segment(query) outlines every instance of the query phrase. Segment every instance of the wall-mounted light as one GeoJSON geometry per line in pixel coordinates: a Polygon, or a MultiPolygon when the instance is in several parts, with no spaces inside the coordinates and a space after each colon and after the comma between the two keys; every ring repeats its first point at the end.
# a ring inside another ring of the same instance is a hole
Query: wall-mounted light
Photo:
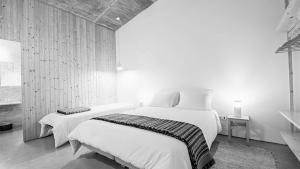
{"type": "Polygon", "coordinates": [[[118,72],[119,71],[122,71],[124,68],[121,63],[118,63],[116,68],[118,72]]]}
{"type": "Polygon", "coordinates": [[[235,100],[234,103],[234,111],[233,115],[236,117],[241,117],[242,114],[241,109],[242,105],[242,101],[240,100],[235,100]]]}

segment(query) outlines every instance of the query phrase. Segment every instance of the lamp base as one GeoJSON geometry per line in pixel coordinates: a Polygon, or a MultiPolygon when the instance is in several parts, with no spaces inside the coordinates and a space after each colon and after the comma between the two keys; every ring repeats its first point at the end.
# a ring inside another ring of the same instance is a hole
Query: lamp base
{"type": "Polygon", "coordinates": [[[4,131],[11,130],[13,128],[13,124],[8,122],[0,122],[0,131],[4,131]]]}

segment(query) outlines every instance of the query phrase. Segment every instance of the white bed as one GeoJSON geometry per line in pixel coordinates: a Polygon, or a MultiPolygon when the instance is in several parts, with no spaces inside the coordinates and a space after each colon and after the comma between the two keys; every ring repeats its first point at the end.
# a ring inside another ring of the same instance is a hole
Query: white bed
{"type": "Polygon", "coordinates": [[[96,106],[91,107],[91,110],[86,112],[69,115],[65,115],[57,113],[51,113],[43,117],[39,122],[41,125],[41,130],[40,137],[45,137],[52,134],[54,135],[55,145],[56,148],[62,145],[67,142],[68,142],[68,137],[67,137],[74,128],[79,124],[84,121],[91,119],[91,118],[112,113],[118,113],[129,110],[134,109],[135,109],[135,106],[131,104],[123,103],[113,103],[115,104],[111,104],[96,106]]]}
{"type": "MultiPolygon", "coordinates": [[[[83,145],[97,152],[110,155],[136,168],[142,169],[190,169],[192,168],[187,148],[184,143],[174,138],[153,132],[135,128],[97,120],[88,120],[79,125],[69,134],[69,139],[74,152],[75,154],[82,144],[83,145]]],[[[125,114],[129,114],[140,115],[158,118],[167,119],[185,122],[196,125],[201,129],[203,133],[209,148],[216,137],[217,133],[221,131],[221,124],[217,112],[213,110],[211,111],[205,111],[177,108],[144,107],[135,110],[123,112],[125,114]]]]}

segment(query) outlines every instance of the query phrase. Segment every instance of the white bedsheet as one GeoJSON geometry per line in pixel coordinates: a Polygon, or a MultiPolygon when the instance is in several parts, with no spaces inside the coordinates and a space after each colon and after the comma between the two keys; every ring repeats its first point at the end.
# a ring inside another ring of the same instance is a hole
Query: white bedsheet
{"type": "MultiPolygon", "coordinates": [[[[139,168],[152,169],[191,169],[190,159],[186,145],[182,142],[174,138],[153,132],[135,128],[97,120],[89,120],[78,125],[70,134],[69,137],[70,142],[75,141],[88,145],[112,155],[139,168]]],[[[185,122],[196,125],[201,128],[209,148],[216,137],[217,133],[221,131],[221,125],[216,111],[202,111],[174,108],[145,107],[136,109],[137,110],[123,112],[123,113],[130,114],[141,115],[158,118],[167,119],[185,122]]],[[[75,154],[78,149],[75,144],[71,144],[75,154]]]]}
{"type": "Polygon", "coordinates": [[[44,137],[49,135],[53,133],[55,141],[55,146],[56,148],[67,142],[68,140],[67,136],[77,125],[84,121],[91,119],[91,118],[112,113],[118,113],[132,109],[136,108],[135,107],[134,105],[125,103],[113,103],[115,104],[111,104],[95,106],[91,107],[91,111],[80,113],[69,115],[65,115],[57,113],[51,113],[43,117],[39,122],[41,125],[41,132],[40,137],[44,137]]]}

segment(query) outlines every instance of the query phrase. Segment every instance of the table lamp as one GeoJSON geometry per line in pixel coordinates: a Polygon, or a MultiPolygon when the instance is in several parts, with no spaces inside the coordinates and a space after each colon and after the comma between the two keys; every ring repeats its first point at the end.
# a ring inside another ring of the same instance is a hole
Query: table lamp
{"type": "Polygon", "coordinates": [[[242,101],[240,100],[235,100],[234,103],[234,111],[233,115],[236,117],[241,117],[242,112],[241,114],[242,101]]]}

